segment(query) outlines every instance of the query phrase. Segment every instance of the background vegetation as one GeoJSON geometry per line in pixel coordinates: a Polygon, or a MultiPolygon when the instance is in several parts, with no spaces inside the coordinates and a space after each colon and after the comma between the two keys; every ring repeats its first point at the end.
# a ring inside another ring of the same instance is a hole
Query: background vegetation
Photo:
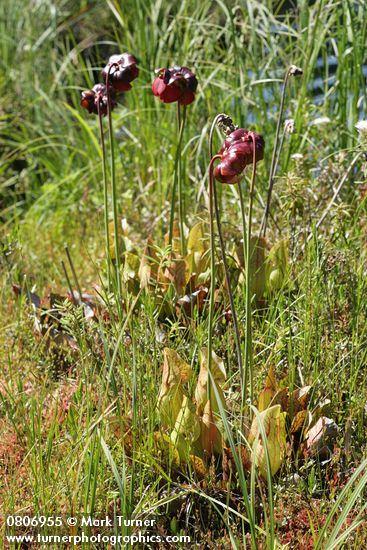
{"type": "MultiPolygon", "coordinates": [[[[118,149],[117,166],[120,213],[128,225],[130,246],[140,257],[148,237],[162,250],[168,226],[176,134],[175,108],[160,103],[150,91],[155,69],[176,64],[188,65],[200,80],[196,101],[189,107],[184,142],[184,207],[188,228],[207,216],[208,131],[215,114],[226,111],[237,124],[260,132],[266,141],[265,160],[259,163],[254,221],[255,232],[260,226],[284,75],[291,63],[303,68],[303,77],[289,80],[285,117],[295,119],[295,133],[286,136],[276,180],[268,240],[269,246],[282,239],[289,239],[289,282],[267,298],[266,308],[254,320],[256,396],[262,388],[270,364],[280,378],[286,374],[294,386],[312,385],[312,405],[328,402],[328,414],[340,428],[325,464],[317,457],[289,456],[273,481],[272,542],[258,530],[258,548],[273,548],[289,543],[291,548],[334,547],[319,537],[324,522],[341,491],[366,456],[366,215],[365,160],[362,155],[348,174],[345,185],[321,226],[315,227],[358,149],[357,121],[366,117],[366,66],[367,5],[364,0],[278,2],[186,0],[177,3],[154,0],[59,1],[3,0],[1,8],[0,136],[1,296],[0,395],[0,515],[22,513],[54,515],[81,511],[101,515],[117,510],[128,517],[155,517],[161,534],[185,532],[204,548],[250,547],[241,491],[234,481],[230,493],[214,466],[203,482],[195,472],[175,473],[157,460],[154,433],[158,427],[157,402],[164,345],[172,347],[197,370],[197,351],[206,344],[207,320],[205,315],[186,325],[173,315],[164,319],[153,295],[130,288],[124,297],[125,319],[99,317],[92,328],[79,309],[63,303],[61,329],[77,342],[77,351],[46,343],[46,338],[34,337],[34,312],[24,292],[67,294],[67,284],[59,261],[65,259],[64,244],[69,246],[80,284],[89,293],[101,280],[104,264],[102,167],[97,118],[88,117],[79,106],[80,92],[100,80],[100,70],[111,53],[130,51],[139,58],[140,75],[113,115],[118,149]],[[24,293],[14,296],[12,284],[20,284],[24,293]],[[133,430],[123,439],[127,421],[133,430]]],[[[239,384],[231,325],[217,320],[214,350],[224,359],[230,383],[225,392],[234,423],[239,384]]],[[[350,509],[339,501],[329,532],[345,509],[344,528],[357,520],[358,526],[344,543],[346,548],[364,548],[367,538],[362,486],[350,509]]],[[[224,231],[229,252],[241,240],[239,197],[231,186],[219,188],[224,231]]],[[[256,526],[268,530],[261,504],[256,506],[256,526]]],[[[235,299],[243,323],[244,296],[241,282],[235,299]]],[[[266,485],[250,494],[266,507],[266,485]]]]}

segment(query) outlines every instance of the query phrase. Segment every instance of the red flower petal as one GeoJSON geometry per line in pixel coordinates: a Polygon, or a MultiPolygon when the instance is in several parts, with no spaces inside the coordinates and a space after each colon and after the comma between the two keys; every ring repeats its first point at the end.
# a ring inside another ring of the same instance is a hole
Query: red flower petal
{"type": "Polygon", "coordinates": [[[90,101],[86,98],[83,98],[80,103],[81,107],[86,108],[84,109],[88,109],[90,105],[90,101]]]}
{"type": "Polygon", "coordinates": [[[179,100],[179,103],[183,105],[187,105],[191,104],[194,100],[195,99],[195,95],[192,91],[188,90],[183,90],[182,94],[179,100]]]}
{"type": "Polygon", "coordinates": [[[231,184],[239,182],[242,178],[242,172],[238,173],[238,171],[234,171],[224,162],[222,162],[216,166],[214,170],[214,176],[219,182],[224,183],[231,184]]]}
{"type": "Polygon", "coordinates": [[[167,85],[162,93],[159,94],[161,100],[165,103],[169,103],[174,102],[179,100],[182,94],[182,90],[176,86],[174,85],[167,85]]]}
{"type": "Polygon", "coordinates": [[[166,85],[162,79],[158,77],[158,78],[155,79],[152,85],[152,90],[154,95],[156,96],[160,96],[164,91],[166,87],[166,85]]]}
{"type": "Polygon", "coordinates": [[[114,89],[117,91],[122,92],[131,90],[132,88],[131,84],[124,82],[115,81],[113,84],[114,89]]]}

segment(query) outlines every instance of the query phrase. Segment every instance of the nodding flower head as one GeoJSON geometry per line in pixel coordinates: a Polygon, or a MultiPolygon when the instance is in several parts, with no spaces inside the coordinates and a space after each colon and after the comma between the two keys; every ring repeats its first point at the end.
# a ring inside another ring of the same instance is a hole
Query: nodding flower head
{"type": "Polygon", "coordinates": [[[262,160],[264,155],[264,150],[265,144],[263,138],[260,134],[240,128],[232,132],[225,140],[219,152],[221,162],[214,168],[214,176],[219,182],[232,184],[238,182],[242,179],[244,169],[249,165],[253,163],[254,155],[254,146],[255,148],[255,162],[262,160]]]}
{"type": "Polygon", "coordinates": [[[107,64],[102,71],[102,75],[105,82],[107,82],[107,76],[108,78],[108,83],[118,92],[128,91],[132,88],[131,83],[138,76],[139,72],[137,64],[137,60],[131,53],[123,53],[125,54],[112,55],[109,59],[107,64]]]}
{"type": "Polygon", "coordinates": [[[175,66],[167,69],[159,69],[157,72],[158,76],[154,81],[152,85],[152,91],[155,96],[159,97],[162,102],[167,103],[177,102],[183,105],[188,105],[194,101],[198,82],[196,76],[186,67],[175,66]]]}
{"type": "MultiPolygon", "coordinates": [[[[83,91],[81,100],[80,104],[83,108],[87,109],[90,114],[98,114],[98,104],[101,115],[106,115],[108,111],[108,102],[107,89],[104,84],[97,84],[91,90],[83,91]]],[[[110,90],[111,110],[117,105],[114,99],[115,95],[111,87],[110,90]]]]}

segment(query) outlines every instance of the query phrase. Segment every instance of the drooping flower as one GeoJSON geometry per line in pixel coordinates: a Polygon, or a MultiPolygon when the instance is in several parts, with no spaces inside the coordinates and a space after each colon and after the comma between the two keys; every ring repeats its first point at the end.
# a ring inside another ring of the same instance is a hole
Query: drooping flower
{"type": "Polygon", "coordinates": [[[263,159],[265,143],[263,137],[259,134],[243,128],[239,128],[232,132],[225,140],[218,154],[220,155],[221,161],[214,169],[214,176],[219,182],[232,184],[238,182],[242,179],[244,169],[253,162],[254,150],[255,145],[255,160],[257,162],[263,159]]]}
{"type": "Polygon", "coordinates": [[[198,82],[196,76],[186,67],[175,66],[171,68],[162,68],[157,71],[158,75],[152,85],[152,90],[154,95],[160,98],[161,102],[168,103],[177,102],[182,105],[190,105],[194,100],[198,82]]]}
{"type": "MultiPolygon", "coordinates": [[[[108,100],[107,89],[104,84],[96,84],[91,90],[87,90],[82,92],[82,96],[80,104],[83,108],[87,109],[90,114],[98,114],[98,103],[101,115],[106,115],[108,110],[108,100]]],[[[115,97],[114,91],[110,87],[111,110],[116,106],[115,97]]]]}
{"type": "Polygon", "coordinates": [[[131,83],[138,76],[139,72],[137,64],[137,59],[129,53],[112,55],[109,59],[107,64],[102,71],[102,75],[105,82],[107,82],[107,75],[109,84],[113,87],[113,89],[119,92],[128,91],[132,88],[131,83]]]}

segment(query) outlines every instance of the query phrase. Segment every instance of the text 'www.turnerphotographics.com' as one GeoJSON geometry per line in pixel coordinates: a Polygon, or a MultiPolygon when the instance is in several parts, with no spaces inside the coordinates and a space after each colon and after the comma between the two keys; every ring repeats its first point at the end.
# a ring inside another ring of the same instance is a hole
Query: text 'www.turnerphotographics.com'
{"type": "Polygon", "coordinates": [[[6,539],[8,543],[25,544],[39,543],[46,544],[60,544],[68,543],[75,546],[81,543],[107,543],[113,546],[124,544],[148,544],[165,543],[170,544],[191,542],[190,537],[185,535],[170,535],[162,536],[154,532],[155,520],[150,518],[138,519],[127,518],[119,515],[114,516],[94,517],[85,515],[75,516],[17,516],[6,517],[6,539]]]}

